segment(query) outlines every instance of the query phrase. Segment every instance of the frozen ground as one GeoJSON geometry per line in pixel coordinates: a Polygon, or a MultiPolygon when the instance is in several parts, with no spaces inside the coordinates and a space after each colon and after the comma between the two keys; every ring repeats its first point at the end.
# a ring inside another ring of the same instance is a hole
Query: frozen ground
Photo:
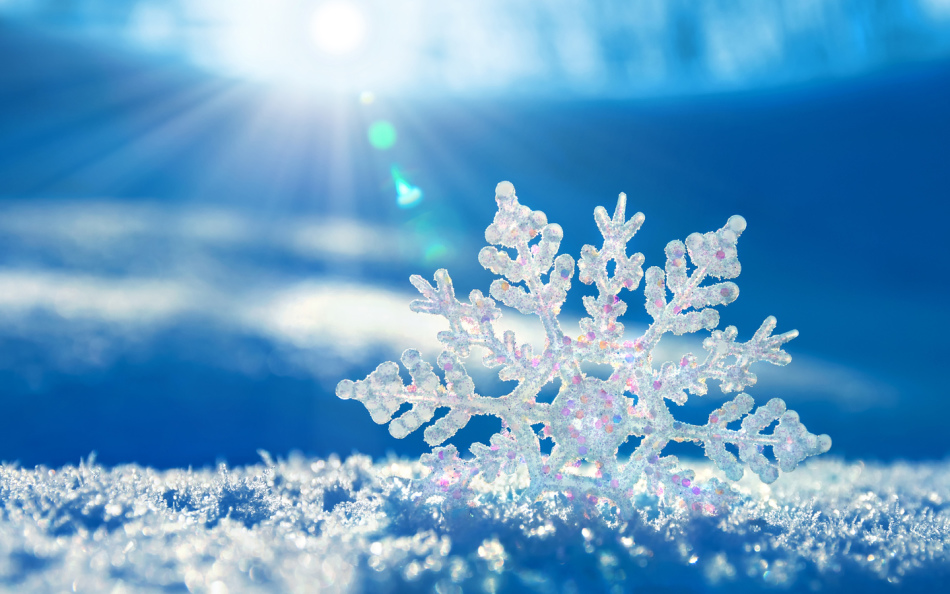
{"type": "MultiPolygon", "coordinates": [[[[642,495],[639,516],[620,521],[603,503],[593,506],[553,495],[535,504],[515,503],[500,490],[485,489],[469,507],[444,511],[434,503],[411,502],[408,478],[419,472],[417,464],[394,459],[374,464],[368,457],[273,460],[264,453],[261,465],[233,468],[159,471],[135,465],[107,468],[91,462],[55,469],[0,466],[0,589],[19,592],[223,592],[404,591],[655,592],[750,591],[765,588],[795,591],[937,591],[950,575],[950,462],[867,464],[817,458],[768,487],[748,478],[739,484],[740,502],[720,516],[707,517],[657,511],[654,501],[642,495]]],[[[697,461],[699,473],[712,471],[697,461]]]]}

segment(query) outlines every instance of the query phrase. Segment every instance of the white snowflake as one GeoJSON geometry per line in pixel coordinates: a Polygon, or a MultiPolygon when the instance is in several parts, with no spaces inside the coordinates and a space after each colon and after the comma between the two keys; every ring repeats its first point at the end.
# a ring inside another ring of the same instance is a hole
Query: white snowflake
{"type": "Polygon", "coordinates": [[[437,337],[446,346],[437,361],[444,374],[444,383],[414,349],[405,351],[401,358],[413,381],[404,386],[396,362],[383,363],[363,381],[341,380],[336,395],[361,401],[378,424],[390,422],[390,433],[400,439],[432,420],[437,407],[451,410],[425,429],[424,438],[432,447],[445,443],[475,415],[494,415],[502,419],[502,430],[491,437],[489,446],[477,443],[470,448],[474,458],[462,459],[453,445],[437,447],[420,459],[432,471],[418,489],[421,496],[441,495],[447,501],[468,501],[473,495],[470,482],[477,475],[489,482],[524,467],[530,482],[519,494],[529,500],[549,491],[592,500],[606,499],[628,514],[632,509],[633,486],[642,479],[662,502],[712,513],[728,500],[729,490],[715,479],[697,485],[693,471],[679,468],[677,457],[661,455],[669,441],[702,443],[706,455],[733,481],[743,476],[743,461],[767,484],[777,479],[778,470],[791,471],[806,457],[828,451],[831,438],[810,434],[780,398],[773,399],[753,412],[753,399],[743,392],[714,411],[703,426],[674,420],[666,401],[684,404],[689,394],[705,395],[707,379],[717,380],[724,393],[739,391],[757,382],[749,366],[760,360],[783,366],[792,359],[781,347],[798,334],[794,330],[773,336],[776,318],[768,317],[749,342],[736,342],[736,327],[715,330],[720,318],[714,306],[730,304],[739,294],[734,282],[703,283],[710,277],[733,280],[740,272],[736,241],[747,225],[741,216],[732,216],[720,230],[670,242],[666,247],[666,268],[650,267],[645,274],[646,311],[654,320],[639,339],[625,340],[619,317],[628,309],[619,292],[636,289],[643,276],[643,254],[626,255],[626,246],[645,220],[641,212],[626,220],[626,196],[621,193],[612,219],[601,206],[593,214],[604,240],[603,247],[583,246],[577,268],[579,281],[596,286],[599,296],[582,298],[589,317],[580,320],[582,334],[574,340],[563,333],[557,318],[576,270],[573,257],[557,253],[564,232],[558,224],[548,224],[544,213],[519,204],[512,183],[502,182],[496,187],[497,214],[484,235],[491,245],[480,250],[479,263],[501,277],[491,284],[491,299],[475,289],[466,304],[457,300],[447,270],[437,270],[434,287],[418,275],[410,279],[424,298],[411,302],[411,310],[445,316],[451,327],[437,337]],[[502,315],[494,300],[540,318],[547,339],[538,354],[529,343],[519,345],[511,330],[499,337],[492,324],[502,315]],[[484,365],[500,368],[499,378],[519,382],[511,393],[495,397],[479,395],[462,362],[474,345],[485,350],[484,365]],[[702,329],[713,331],[703,344],[707,354],[703,360],[691,354],[655,368],[652,354],[664,333],[693,333],[702,329]],[[607,364],[614,370],[606,380],[584,374],[582,363],[607,364]],[[552,403],[537,402],[542,387],[559,378],[562,385],[552,403]],[[618,448],[628,440],[640,440],[629,460],[618,460],[618,448]],[[541,454],[539,438],[551,438],[555,444],[549,456],[541,454]],[[393,415],[407,402],[413,406],[394,420],[393,415]],[[777,465],[763,454],[770,446],[777,465]],[[730,443],[738,449],[738,458],[725,447],[730,443]],[[763,432],[777,420],[771,433],[763,432]]]}

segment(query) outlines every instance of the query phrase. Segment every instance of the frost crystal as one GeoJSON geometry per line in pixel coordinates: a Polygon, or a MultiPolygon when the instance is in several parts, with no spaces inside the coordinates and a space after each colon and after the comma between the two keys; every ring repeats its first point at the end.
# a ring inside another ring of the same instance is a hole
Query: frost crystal
{"type": "Polygon", "coordinates": [[[475,476],[492,483],[501,475],[527,471],[528,482],[520,494],[531,501],[547,491],[595,501],[605,498],[629,515],[633,510],[634,485],[641,481],[665,503],[712,513],[728,501],[732,491],[714,478],[698,485],[693,471],[680,468],[676,457],[661,455],[669,441],[702,443],[706,454],[732,481],[743,477],[743,462],[766,483],[775,481],[779,470],[790,471],[806,457],[828,451],[832,440],[826,435],[811,435],[781,399],[773,399],[754,411],[753,398],[742,392],[712,412],[704,426],[674,420],[666,400],[682,405],[690,394],[705,395],[707,379],[717,380],[724,393],[737,392],[757,382],[749,367],[758,360],[784,366],[792,359],[781,347],[798,334],[794,330],[773,336],[776,318],[768,317],[748,342],[736,342],[736,327],[715,331],[720,315],[714,307],[735,301],[739,289],[732,281],[704,283],[708,278],[733,279],[740,273],[736,241],[747,225],[741,216],[732,216],[720,230],[668,243],[665,270],[653,266],[645,272],[646,312],[654,319],[641,337],[625,341],[623,325],[617,319],[628,309],[620,291],[636,289],[644,275],[642,254],[626,255],[626,245],[642,225],[644,214],[625,217],[626,196],[621,193],[612,219],[602,206],[594,210],[595,221],[604,239],[603,247],[583,246],[579,261],[557,252],[563,234],[560,225],[548,223],[544,213],[519,204],[512,184],[504,181],[496,187],[497,214],[484,235],[491,245],[480,250],[479,263],[500,277],[490,285],[491,299],[475,289],[466,304],[457,300],[447,270],[435,272],[435,287],[416,274],[410,280],[424,298],[411,302],[411,310],[445,316],[451,327],[438,335],[445,348],[436,361],[444,373],[444,383],[414,349],[405,351],[400,359],[413,379],[406,387],[394,362],[383,363],[363,381],[340,381],[337,396],[362,401],[376,423],[390,423],[390,433],[400,439],[432,420],[438,407],[451,410],[424,430],[425,441],[434,447],[444,444],[475,415],[494,415],[502,419],[502,430],[491,437],[489,445],[475,443],[471,459],[460,458],[455,446],[436,447],[420,460],[432,471],[418,489],[419,497],[441,496],[445,502],[466,502],[475,495],[470,485],[475,476]],[[499,337],[492,324],[502,315],[495,301],[540,318],[547,339],[538,354],[530,344],[519,344],[511,330],[499,337]],[[495,397],[478,395],[463,363],[474,345],[487,351],[483,361],[487,367],[500,367],[499,378],[519,382],[511,393],[495,397]],[[582,283],[595,285],[599,296],[582,298],[589,317],[580,320],[581,335],[573,339],[562,332],[557,318],[575,272],[582,283]],[[703,345],[707,353],[702,360],[691,353],[655,368],[652,354],[664,333],[690,333],[711,330],[703,345]],[[584,374],[582,363],[607,364],[614,370],[606,380],[584,374]],[[558,378],[562,385],[552,403],[537,402],[542,387],[558,378]],[[639,444],[628,460],[617,460],[618,448],[630,439],[639,444]],[[539,439],[550,438],[555,444],[549,456],[541,453],[539,439]],[[412,407],[396,418],[392,417],[407,402],[412,407]],[[770,446],[777,465],[763,453],[770,446]],[[777,420],[771,434],[765,430],[777,420]]]}

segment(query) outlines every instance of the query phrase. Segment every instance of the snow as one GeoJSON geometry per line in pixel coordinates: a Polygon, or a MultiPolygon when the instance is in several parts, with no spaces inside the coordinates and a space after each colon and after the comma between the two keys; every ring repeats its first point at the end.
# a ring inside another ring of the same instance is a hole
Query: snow
{"type": "MultiPolygon", "coordinates": [[[[574,502],[561,495],[547,495],[535,503],[514,503],[504,485],[479,485],[470,506],[443,509],[437,501],[411,501],[409,479],[424,471],[418,463],[393,458],[375,463],[367,457],[311,459],[298,455],[276,461],[262,451],[262,463],[245,467],[162,471],[135,465],[104,467],[90,460],[56,469],[0,466],[0,590],[23,592],[271,592],[526,591],[530,592],[625,591],[745,591],[768,587],[796,591],[856,591],[935,590],[950,577],[950,461],[910,464],[847,463],[833,458],[813,459],[769,486],[748,478],[738,483],[739,498],[732,508],[712,517],[661,508],[641,490],[636,494],[637,515],[623,522],[608,505],[574,502]]],[[[694,461],[698,476],[718,473],[710,463],[694,461]]]]}

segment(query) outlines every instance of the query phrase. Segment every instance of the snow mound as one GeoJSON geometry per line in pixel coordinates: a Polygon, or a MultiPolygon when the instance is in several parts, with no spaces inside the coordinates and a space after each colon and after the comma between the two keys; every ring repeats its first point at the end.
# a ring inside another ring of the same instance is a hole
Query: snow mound
{"type": "MultiPolygon", "coordinates": [[[[57,469],[0,465],[0,590],[23,592],[279,592],[524,591],[530,592],[641,591],[746,591],[769,587],[799,591],[854,591],[937,590],[950,576],[950,462],[869,464],[816,459],[768,486],[750,478],[737,484],[737,503],[713,517],[661,506],[643,490],[635,496],[637,514],[625,522],[604,501],[576,500],[552,493],[531,504],[513,500],[507,484],[481,484],[469,505],[444,507],[436,500],[412,501],[410,483],[427,471],[418,463],[392,459],[375,463],[367,457],[274,460],[264,452],[262,465],[234,468],[159,471],[135,465],[106,468],[91,460],[57,469]]],[[[713,464],[696,461],[697,474],[717,475],[713,464]]]]}

